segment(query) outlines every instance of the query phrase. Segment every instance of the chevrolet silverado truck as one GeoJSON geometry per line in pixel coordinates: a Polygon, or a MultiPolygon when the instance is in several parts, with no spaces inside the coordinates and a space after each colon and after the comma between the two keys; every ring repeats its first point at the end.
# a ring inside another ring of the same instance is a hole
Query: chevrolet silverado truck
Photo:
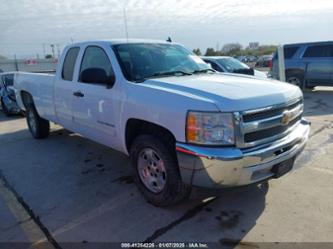
{"type": "Polygon", "coordinates": [[[235,74],[222,74],[212,69],[198,57],[178,43],[144,40],[112,40],[108,41],[92,41],[73,44],[66,47],[60,59],[55,75],[28,73],[17,73],[15,83],[18,104],[26,113],[28,127],[33,137],[39,139],[48,137],[51,121],[65,128],[111,148],[129,155],[138,187],[148,201],[157,206],[165,206],[175,204],[188,196],[192,187],[215,188],[224,188],[240,186],[256,183],[279,177],[293,169],[294,161],[306,145],[310,128],[309,123],[302,118],[303,108],[303,97],[299,88],[290,84],[268,79],[260,79],[250,76],[235,74]]]}

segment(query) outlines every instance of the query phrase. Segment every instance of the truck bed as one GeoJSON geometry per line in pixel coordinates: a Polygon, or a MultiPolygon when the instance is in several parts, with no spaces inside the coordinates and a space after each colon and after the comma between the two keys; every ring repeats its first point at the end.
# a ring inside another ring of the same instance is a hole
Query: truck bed
{"type": "Polygon", "coordinates": [[[20,93],[21,91],[25,91],[30,93],[33,97],[34,102],[38,112],[40,116],[46,119],[50,120],[55,121],[54,96],[54,74],[39,73],[35,73],[19,72],[15,74],[14,86],[18,93],[16,97],[19,107],[23,110],[25,110],[20,93]]]}

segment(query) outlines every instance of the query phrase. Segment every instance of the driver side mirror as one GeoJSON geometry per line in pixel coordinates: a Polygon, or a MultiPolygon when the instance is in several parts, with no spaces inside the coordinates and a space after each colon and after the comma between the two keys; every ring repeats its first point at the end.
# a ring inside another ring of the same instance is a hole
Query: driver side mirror
{"type": "Polygon", "coordinates": [[[80,74],[79,81],[85,83],[90,83],[101,84],[106,85],[107,88],[112,88],[115,82],[115,75],[113,74],[109,76],[108,76],[106,71],[104,69],[100,68],[90,68],[83,70],[80,74]]]}

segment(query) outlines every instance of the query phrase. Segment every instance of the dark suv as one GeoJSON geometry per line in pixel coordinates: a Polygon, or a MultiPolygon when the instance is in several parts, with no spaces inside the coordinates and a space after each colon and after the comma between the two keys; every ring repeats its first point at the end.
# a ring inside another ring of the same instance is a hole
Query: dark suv
{"type": "MultiPolygon", "coordinates": [[[[302,88],[308,88],[312,89],[316,86],[333,86],[333,41],[328,42],[316,42],[310,43],[290,44],[284,45],[285,69],[286,81],[299,86],[302,88]]],[[[277,52],[273,55],[271,76],[274,78],[279,79],[278,66],[278,57],[277,52]]]]}

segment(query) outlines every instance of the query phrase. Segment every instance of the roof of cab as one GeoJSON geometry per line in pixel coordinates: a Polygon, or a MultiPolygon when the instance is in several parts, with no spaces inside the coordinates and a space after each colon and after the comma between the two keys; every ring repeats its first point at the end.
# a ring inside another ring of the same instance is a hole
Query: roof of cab
{"type": "Polygon", "coordinates": [[[76,45],[85,45],[93,43],[108,44],[115,45],[119,44],[140,43],[162,44],[178,44],[174,42],[170,42],[163,40],[145,39],[103,39],[101,40],[95,40],[80,42],[75,43],[71,44],[71,46],[76,45]]]}
{"type": "Polygon", "coordinates": [[[333,41],[313,41],[315,42],[310,42],[294,43],[284,44],[284,46],[295,46],[310,45],[322,45],[333,44],[333,41]]]}

